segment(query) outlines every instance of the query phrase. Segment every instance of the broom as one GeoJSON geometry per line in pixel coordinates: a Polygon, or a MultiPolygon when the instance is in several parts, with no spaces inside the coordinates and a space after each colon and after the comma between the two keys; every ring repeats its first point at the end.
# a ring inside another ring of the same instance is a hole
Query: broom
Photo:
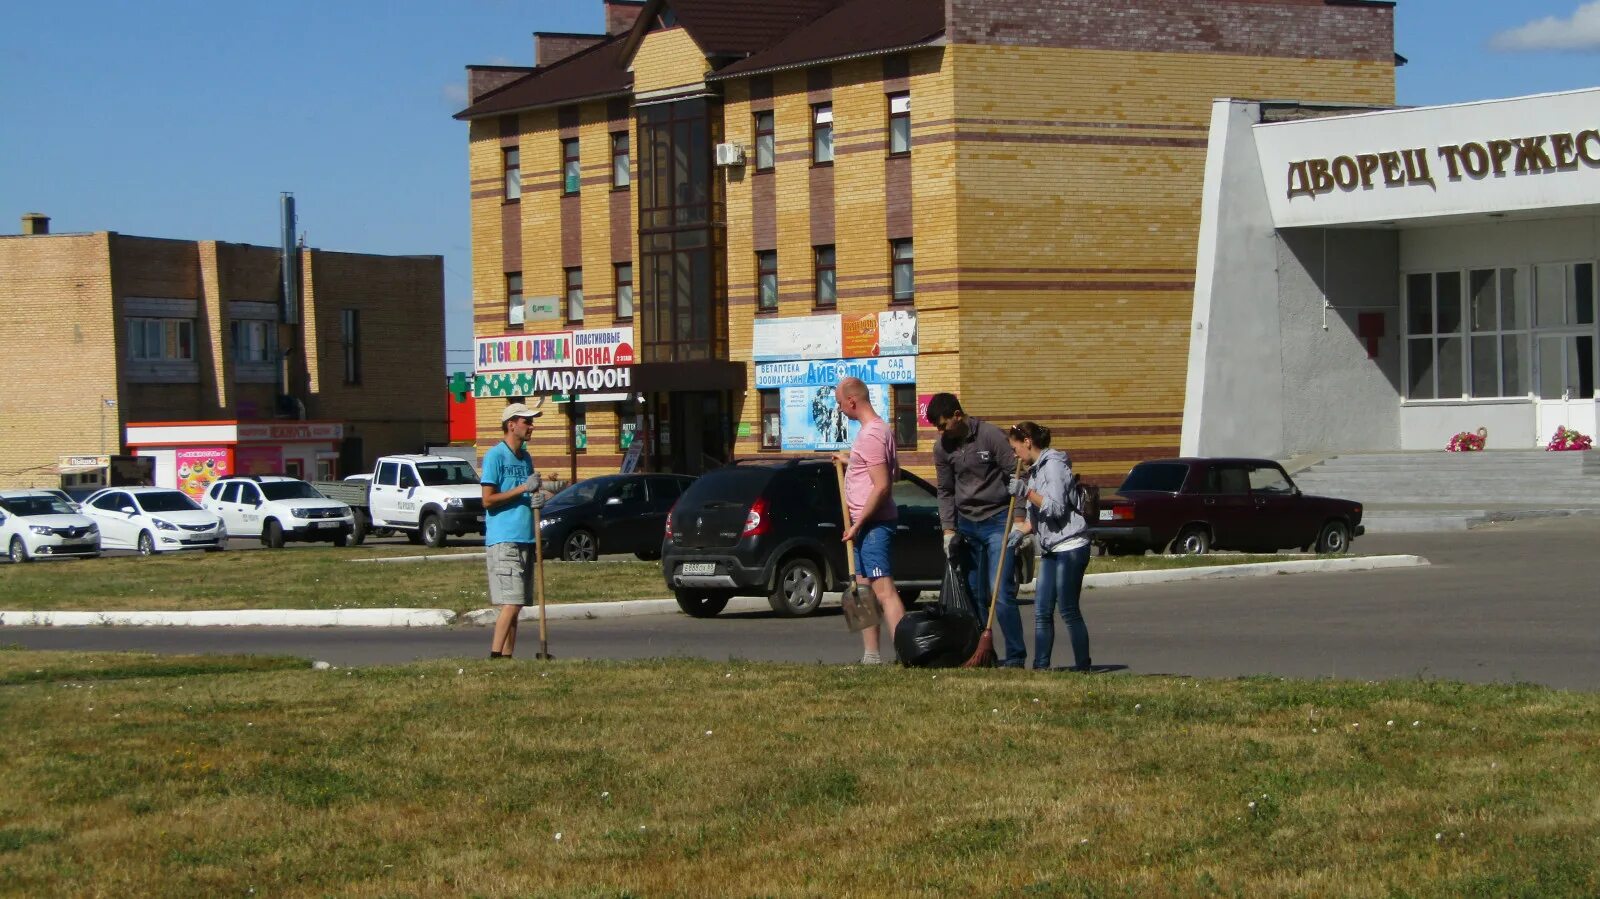
{"type": "MultiPolygon", "coordinates": [[[[1013,524],[1016,498],[1013,494],[1008,504],[1002,544],[1001,555],[996,567],[996,575],[990,597],[990,606],[986,626],[980,637],[979,643],[973,654],[961,667],[966,668],[988,667],[993,665],[996,660],[992,634],[1007,555],[1006,547],[1013,524]]],[[[1021,477],[1023,464],[1020,458],[1016,462],[1014,477],[1021,477]]]]}

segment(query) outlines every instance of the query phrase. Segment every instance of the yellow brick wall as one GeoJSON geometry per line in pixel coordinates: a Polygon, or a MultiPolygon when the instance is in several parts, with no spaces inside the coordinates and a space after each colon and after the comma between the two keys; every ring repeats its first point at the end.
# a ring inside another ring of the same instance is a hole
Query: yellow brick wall
{"type": "Polygon", "coordinates": [[[109,234],[0,237],[0,302],[8,312],[0,320],[0,381],[7,385],[0,393],[0,488],[60,485],[55,468],[62,454],[98,454],[102,448],[102,419],[105,450],[117,451],[120,407],[102,408],[101,397],[118,400],[116,369],[117,327],[112,312],[109,234]]]}
{"type": "Polygon", "coordinates": [[[658,90],[694,84],[703,81],[708,67],[704,53],[685,29],[676,27],[647,33],[632,60],[634,76],[633,90],[636,95],[658,90]]]}
{"type": "MultiPolygon", "coordinates": [[[[1006,425],[1030,417],[1052,426],[1086,473],[1113,481],[1141,456],[1176,449],[1183,405],[1194,266],[1211,100],[1220,96],[1285,97],[1315,101],[1388,104],[1394,101],[1393,66],[1354,62],[959,45],[950,50],[955,89],[954,120],[940,126],[957,139],[956,221],[961,269],[962,401],[968,411],[1006,425]]],[[[925,268],[919,215],[918,270],[925,268]]]]}

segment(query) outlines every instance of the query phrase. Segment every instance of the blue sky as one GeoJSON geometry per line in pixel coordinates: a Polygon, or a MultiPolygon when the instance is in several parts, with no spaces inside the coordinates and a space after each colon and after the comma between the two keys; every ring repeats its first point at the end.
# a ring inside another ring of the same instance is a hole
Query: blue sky
{"type": "MultiPolygon", "coordinates": [[[[470,238],[467,215],[466,126],[449,118],[464,105],[464,66],[469,63],[532,64],[532,31],[598,31],[602,26],[601,0],[388,0],[291,0],[254,4],[166,0],[67,0],[9,5],[0,39],[0,233],[15,233],[21,212],[43,211],[57,231],[111,230],[150,236],[275,244],[279,191],[295,192],[303,230],[312,246],[355,252],[442,254],[454,357],[466,362],[470,340],[470,238]]],[[[1411,62],[1399,71],[1399,101],[1412,106],[1600,86],[1600,0],[1399,0],[1396,49],[1411,62]]]]}

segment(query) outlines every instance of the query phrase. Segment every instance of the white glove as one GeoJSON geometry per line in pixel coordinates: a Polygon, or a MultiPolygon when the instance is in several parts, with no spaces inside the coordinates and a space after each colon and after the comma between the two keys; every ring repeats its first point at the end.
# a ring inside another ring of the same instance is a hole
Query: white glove
{"type": "Polygon", "coordinates": [[[525,481],[523,486],[526,492],[530,494],[537,493],[541,487],[541,475],[537,470],[533,470],[525,481]]]}
{"type": "Polygon", "coordinates": [[[538,509],[543,507],[546,502],[547,496],[542,492],[535,490],[529,494],[529,503],[531,508],[538,509]]]}
{"type": "Polygon", "coordinates": [[[943,536],[943,547],[946,557],[950,557],[952,550],[952,546],[958,535],[954,532],[946,532],[943,536]]]}

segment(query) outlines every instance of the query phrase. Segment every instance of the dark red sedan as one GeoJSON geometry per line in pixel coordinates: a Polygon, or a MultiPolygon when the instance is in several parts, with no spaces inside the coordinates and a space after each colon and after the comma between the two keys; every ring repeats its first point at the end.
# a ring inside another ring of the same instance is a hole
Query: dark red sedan
{"type": "Polygon", "coordinates": [[[1090,524],[1092,537],[1111,554],[1137,554],[1169,548],[1176,554],[1200,554],[1216,548],[1268,553],[1289,547],[1326,553],[1348,552],[1350,540],[1363,534],[1361,504],[1349,500],[1303,495],[1280,465],[1272,460],[1241,458],[1179,458],[1139,462],[1116,492],[1102,496],[1097,521],[1090,524]]]}

